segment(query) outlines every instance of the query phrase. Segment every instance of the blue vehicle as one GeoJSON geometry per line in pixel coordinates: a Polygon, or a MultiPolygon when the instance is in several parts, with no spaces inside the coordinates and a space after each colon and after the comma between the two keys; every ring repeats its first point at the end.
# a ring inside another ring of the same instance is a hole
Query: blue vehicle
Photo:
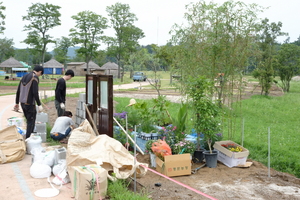
{"type": "Polygon", "coordinates": [[[136,81],[146,81],[147,77],[143,72],[135,72],[132,79],[133,79],[134,83],[136,81]]]}

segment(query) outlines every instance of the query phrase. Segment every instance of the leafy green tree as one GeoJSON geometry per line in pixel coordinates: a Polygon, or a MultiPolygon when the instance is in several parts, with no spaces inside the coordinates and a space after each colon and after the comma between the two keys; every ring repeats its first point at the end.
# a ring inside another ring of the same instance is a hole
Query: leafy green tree
{"type": "Polygon", "coordinates": [[[66,63],[69,59],[67,55],[69,47],[73,46],[72,45],[72,43],[70,39],[64,36],[60,38],[62,39],[57,39],[55,47],[53,51],[54,51],[54,57],[58,62],[63,63],[66,67],[66,63]]]}
{"type": "Polygon", "coordinates": [[[42,66],[44,63],[47,44],[52,43],[56,43],[48,33],[50,29],[52,29],[57,26],[61,25],[60,17],[61,15],[59,9],[62,7],[51,4],[45,3],[46,4],[36,3],[31,5],[28,10],[28,14],[22,17],[23,21],[27,20],[29,23],[28,25],[24,25],[24,31],[29,31],[27,37],[23,42],[31,46],[37,51],[41,53],[41,58],[42,66]]]}
{"type": "Polygon", "coordinates": [[[282,88],[284,92],[289,92],[290,86],[290,80],[291,82],[293,76],[299,72],[300,62],[300,58],[299,60],[300,54],[300,47],[294,44],[283,44],[278,52],[276,56],[276,61],[274,65],[274,68],[277,74],[280,78],[282,84],[282,88]]]}
{"type": "Polygon", "coordinates": [[[83,45],[77,50],[77,54],[81,55],[85,57],[85,61],[87,64],[87,73],[89,73],[89,68],[88,64],[91,59],[97,56],[97,50],[100,45],[100,43],[104,38],[102,35],[104,30],[108,27],[106,18],[91,11],[83,11],[71,17],[76,21],[76,23],[75,28],[70,29],[70,35],[73,45],[79,44],[83,45]]]}
{"type": "Polygon", "coordinates": [[[5,16],[3,13],[4,10],[6,10],[6,7],[1,4],[4,2],[0,2],[0,33],[4,34],[3,33],[3,32],[5,29],[4,24],[5,26],[5,20],[4,22],[5,16]]]}
{"type": "Polygon", "coordinates": [[[131,53],[137,51],[138,44],[138,40],[144,37],[144,34],[142,30],[135,26],[134,27],[134,22],[138,20],[135,14],[130,12],[130,8],[128,4],[115,3],[115,5],[109,6],[105,9],[108,13],[112,26],[116,33],[116,37],[107,37],[106,43],[109,44],[107,55],[116,57],[118,66],[118,78],[121,78],[123,82],[123,76],[121,77],[121,68],[123,68],[123,74],[124,72],[124,67],[121,67],[128,62],[131,53]]]}
{"type": "Polygon", "coordinates": [[[14,50],[13,46],[14,44],[13,39],[2,38],[4,39],[0,39],[0,62],[2,62],[12,56],[14,56],[14,50]]]}
{"type": "Polygon", "coordinates": [[[261,21],[259,28],[260,31],[258,35],[258,42],[261,53],[257,60],[257,66],[253,73],[253,76],[258,79],[261,86],[262,87],[261,94],[268,95],[272,84],[274,80],[274,73],[273,64],[275,52],[276,38],[279,36],[286,35],[286,33],[281,32],[282,23],[281,22],[275,23],[276,22],[269,23],[269,19],[266,18],[261,21]]]}
{"type": "Polygon", "coordinates": [[[171,31],[172,36],[171,43],[175,46],[173,54],[175,57],[173,60],[174,72],[181,76],[182,91],[186,90],[186,84],[191,74],[202,75],[211,81],[216,83],[214,88],[211,88],[210,95],[216,94],[221,107],[221,102],[225,103],[225,99],[229,99],[228,103],[233,102],[233,88],[238,87],[241,91],[242,85],[242,73],[247,65],[249,56],[253,54],[254,50],[253,39],[252,35],[255,31],[259,20],[257,15],[263,10],[259,5],[253,4],[248,5],[240,1],[227,1],[220,5],[212,2],[208,3],[204,1],[200,1],[186,6],[187,11],[184,16],[187,21],[184,26],[174,25],[171,31]],[[217,78],[219,73],[223,73],[222,81],[217,78]]]}

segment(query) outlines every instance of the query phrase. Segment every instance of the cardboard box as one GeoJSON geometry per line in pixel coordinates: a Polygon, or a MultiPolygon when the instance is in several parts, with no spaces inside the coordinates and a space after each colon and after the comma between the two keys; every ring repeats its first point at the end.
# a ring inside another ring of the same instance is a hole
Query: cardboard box
{"type": "Polygon", "coordinates": [[[92,165],[84,166],[71,166],[68,171],[70,178],[72,186],[72,192],[74,198],[75,196],[75,200],[99,200],[101,195],[101,198],[105,198],[107,191],[107,171],[103,168],[94,164],[90,164],[92,165]],[[98,179],[98,186],[97,183],[97,177],[98,179]]]}
{"type": "Polygon", "coordinates": [[[23,118],[12,117],[7,119],[8,125],[9,126],[17,125],[15,126],[19,127],[22,127],[23,125],[23,118]]]}
{"type": "Polygon", "coordinates": [[[226,141],[221,141],[215,142],[214,146],[213,147],[220,152],[218,152],[218,160],[226,165],[226,166],[231,167],[242,165],[245,165],[247,158],[249,154],[249,151],[245,148],[238,144],[232,141],[228,140],[226,141]],[[221,145],[224,144],[229,144],[227,143],[232,143],[236,145],[236,146],[240,146],[243,149],[242,152],[233,152],[226,148],[221,145]]]}
{"type": "Polygon", "coordinates": [[[186,175],[190,175],[191,173],[191,154],[187,153],[188,154],[179,154],[167,156],[164,157],[164,161],[163,162],[160,158],[156,157],[156,170],[161,173],[169,177],[176,176],[186,175]]]}

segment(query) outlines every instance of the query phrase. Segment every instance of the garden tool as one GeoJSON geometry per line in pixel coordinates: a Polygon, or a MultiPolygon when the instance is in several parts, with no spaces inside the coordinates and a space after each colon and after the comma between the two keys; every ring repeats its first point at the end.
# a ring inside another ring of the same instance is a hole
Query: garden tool
{"type": "Polygon", "coordinates": [[[206,165],[206,163],[204,163],[204,164],[196,168],[191,171],[192,173],[193,174],[194,174],[200,169],[206,165]]]}

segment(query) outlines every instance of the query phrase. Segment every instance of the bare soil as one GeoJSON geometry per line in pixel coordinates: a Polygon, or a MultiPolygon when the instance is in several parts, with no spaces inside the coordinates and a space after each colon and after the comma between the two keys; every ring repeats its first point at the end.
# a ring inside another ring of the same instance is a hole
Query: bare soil
{"type": "MultiPolygon", "coordinates": [[[[216,199],[229,200],[251,199],[256,200],[293,199],[300,199],[300,179],[289,174],[280,172],[272,169],[269,171],[267,167],[260,163],[250,159],[246,160],[253,163],[249,168],[240,168],[236,167],[230,168],[219,162],[218,163],[216,168],[212,168],[204,167],[200,169],[194,174],[171,178],[193,188],[216,199]],[[270,171],[270,177],[268,176],[270,171]]],[[[155,200],[160,199],[169,200],[182,199],[182,200],[189,199],[194,200],[209,199],[200,194],[175,183],[152,172],[149,170],[145,176],[137,179],[137,191],[145,190],[149,193],[149,197],[155,200]],[[155,186],[155,183],[161,183],[160,187],[155,186]]],[[[260,87],[255,87],[255,85],[248,85],[242,98],[244,99],[249,98],[255,94],[260,94],[260,87]]],[[[53,124],[57,116],[53,101],[46,104],[50,109],[47,111],[50,119],[50,124],[53,124]]],[[[75,113],[78,99],[67,97],[66,107],[74,113],[75,113]]],[[[138,154],[136,159],[141,163],[148,163],[150,167],[150,159],[148,154],[144,155],[138,154]]],[[[269,96],[279,96],[284,93],[279,88],[273,87],[269,96]]],[[[130,93],[117,92],[119,97],[123,93],[122,96],[133,97],[130,93]]],[[[202,165],[204,163],[192,163],[192,170],[202,165]]],[[[152,97],[145,94],[142,97],[147,98],[152,97]]],[[[172,94],[174,98],[177,94],[172,94]]],[[[141,90],[140,94],[144,94],[141,90]]],[[[151,94],[154,95],[155,91],[151,94]]]]}

